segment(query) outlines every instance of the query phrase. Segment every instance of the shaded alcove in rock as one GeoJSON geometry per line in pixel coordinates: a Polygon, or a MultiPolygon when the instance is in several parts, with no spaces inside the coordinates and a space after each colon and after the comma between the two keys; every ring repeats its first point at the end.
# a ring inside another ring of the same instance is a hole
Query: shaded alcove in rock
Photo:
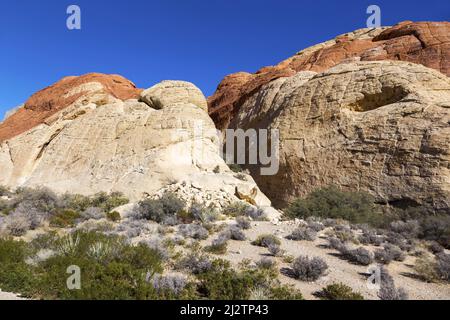
{"type": "Polygon", "coordinates": [[[391,87],[385,86],[387,87],[382,87],[381,92],[370,94],[363,93],[364,97],[361,99],[347,105],[346,107],[351,110],[357,112],[365,112],[377,109],[384,106],[396,103],[400,101],[406,97],[408,93],[403,87],[397,86],[391,87]]]}

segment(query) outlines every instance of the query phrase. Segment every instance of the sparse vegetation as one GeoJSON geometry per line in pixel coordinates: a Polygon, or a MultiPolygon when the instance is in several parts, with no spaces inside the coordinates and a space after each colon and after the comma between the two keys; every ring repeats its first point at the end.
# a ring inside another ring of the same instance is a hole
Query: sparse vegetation
{"type": "Polygon", "coordinates": [[[251,224],[250,220],[246,217],[241,216],[236,218],[236,223],[238,227],[244,230],[247,230],[251,228],[251,224]]]}
{"type": "Polygon", "coordinates": [[[292,264],[292,275],[297,279],[304,281],[317,281],[320,277],[324,275],[328,268],[328,266],[326,262],[320,258],[314,257],[316,258],[310,258],[306,256],[299,256],[292,264]]]}
{"type": "Polygon", "coordinates": [[[308,227],[299,227],[293,231],[287,238],[287,239],[297,241],[312,241],[316,240],[317,236],[317,232],[313,230],[308,227]]]}
{"type": "Polygon", "coordinates": [[[346,259],[353,263],[361,265],[367,266],[373,263],[374,261],[374,255],[368,250],[362,247],[355,249],[345,249],[341,251],[341,253],[345,259],[346,259]]]}
{"type": "Polygon", "coordinates": [[[400,248],[394,245],[389,244],[385,244],[383,248],[376,251],[375,252],[375,260],[380,263],[384,264],[388,264],[392,262],[393,261],[398,261],[403,262],[406,258],[406,256],[400,248]]]}
{"type": "Polygon", "coordinates": [[[202,225],[196,224],[188,224],[184,225],[180,225],[179,228],[179,233],[184,237],[190,238],[198,240],[203,240],[208,238],[209,232],[202,225]]]}
{"type": "Polygon", "coordinates": [[[423,280],[427,282],[437,282],[441,281],[448,282],[450,281],[450,254],[440,253],[434,257],[426,256],[417,259],[415,264],[414,269],[418,276],[423,280]]]}
{"type": "Polygon", "coordinates": [[[236,217],[245,216],[247,211],[250,207],[249,205],[244,202],[240,201],[238,201],[230,204],[226,207],[223,210],[223,214],[228,215],[226,216],[236,217]]]}
{"type": "Polygon", "coordinates": [[[281,241],[275,236],[271,234],[265,234],[258,236],[252,243],[253,245],[267,248],[272,245],[281,245],[281,241]]]}
{"type": "Polygon", "coordinates": [[[79,212],[72,210],[68,209],[66,210],[62,210],[58,212],[50,218],[50,226],[62,228],[72,227],[76,224],[76,220],[80,218],[81,214],[79,212]]]}
{"type": "Polygon", "coordinates": [[[347,192],[339,190],[336,186],[333,186],[316,190],[304,198],[300,198],[296,200],[286,209],[286,215],[292,218],[300,218],[305,219],[312,216],[323,218],[342,219],[355,223],[367,223],[373,225],[379,225],[381,216],[377,208],[374,204],[374,199],[368,194],[361,192],[347,192]]]}
{"type": "Polygon", "coordinates": [[[408,295],[406,291],[402,288],[397,288],[392,277],[384,267],[381,267],[380,272],[380,289],[378,295],[381,300],[408,300],[408,295]]]}
{"type": "Polygon", "coordinates": [[[107,219],[113,222],[117,222],[121,220],[121,216],[119,212],[116,211],[112,211],[110,212],[106,215],[107,219]]]}
{"type": "Polygon", "coordinates": [[[360,293],[354,292],[352,288],[344,284],[340,283],[334,283],[322,289],[323,290],[317,294],[323,300],[364,300],[364,297],[360,293]]]}
{"type": "Polygon", "coordinates": [[[146,199],[139,202],[135,209],[135,215],[139,218],[150,220],[160,223],[167,223],[172,219],[176,219],[177,213],[185,208],[186,204],[175,195],[171,193],[166,193],[159,199],[146,199]]]}
{"type": "Polygon", "coordinates": [[[217,238],[212,241],[211,245],[205,247],[206,252],[212,253],[218,255],[222,255],[226,253],[228,245],[229,235],[228,233],[221,233],[217,238]]]}

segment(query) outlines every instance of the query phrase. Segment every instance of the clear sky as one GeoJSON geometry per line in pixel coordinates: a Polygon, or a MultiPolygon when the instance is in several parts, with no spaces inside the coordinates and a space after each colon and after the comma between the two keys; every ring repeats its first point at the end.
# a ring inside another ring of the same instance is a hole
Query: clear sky
{"type": "Polygon", "coordinates": [[[392,25],[403,20],[426,21],[450,21],[450,0],[327,0],[136,0],[13,0],[0,0],[0,120],[5,111],[22,103],[33,93],[68,75],[78,75],[91,72],[114,73],[120,74],[134,82],[138,87],[147,88],[160,81],[167,79],[191,81],[201,88],[206,95],[211,95],[224,75],[239,71],[253,72],[263,66],[275,64],[308,46],[333,38],[337,35],[365,27],[367,18],[366,10],[369,5],[375,4],[381,7],[382,25],[392,25]],[[81,8],[82,29],[70,31],[66,26],[66,8],[74,3],[81,8]]]}

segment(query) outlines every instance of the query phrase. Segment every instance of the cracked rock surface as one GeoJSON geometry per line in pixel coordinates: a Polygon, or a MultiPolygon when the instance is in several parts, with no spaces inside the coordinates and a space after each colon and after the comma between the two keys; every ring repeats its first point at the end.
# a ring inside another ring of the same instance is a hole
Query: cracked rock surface
{"type": "Polygon", "coordinates": [[[293,76],[275,80],[265,85],[245,101],[237,115],[230,124],[230,128],[259,128],[278,129],[280,133],[280,171],[274,176],[260,176],[258,168],[250,167],[252,174],[262,191],[278,206],[283,206],[296,197],[304,195],[318,188],[334,184],[344,189],[369,191],[380,202],[398,206],[429,205],[438,212],[450,212],[450,78],[439,72],[421,65],[395,61],[378,61],[374,62],[354,62],[344,63],[318,74],[310,71],[300,72],[293,76]]]}

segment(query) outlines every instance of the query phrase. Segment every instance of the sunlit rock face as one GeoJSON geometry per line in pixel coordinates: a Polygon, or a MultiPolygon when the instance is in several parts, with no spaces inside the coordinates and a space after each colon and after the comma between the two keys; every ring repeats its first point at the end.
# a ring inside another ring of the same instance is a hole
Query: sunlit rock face
{"type": "MultiPolygon", "coordinates": [[[[132,200],[140,200],[172,185],[180,188],[169,188],[171,192],[183,191],[188,200],[207,200],[222,205],[236,200],[236,189],[247,194],[257,186],[250,176],[244,175],[238,179],[221,158],[217,131],[206,110],[207,106],[206,100],[200,90],[191,83],[176,81],[166,81],[136,95],[136,99],[120,99],[117,95],[106,92],[101,84],[90,83],[68,90],[79,97],[68,105],[59,109],[41,123],[24,132],[4,140],[0,146],[0,184],[13,187],[24,186],[45,186],[55,191],[85,194],[114,191],[122,192],[132,200]]],[[[270,205],[270,201],[258,190],[255,200],[258,205],[270,205]]],[[[41,105],[50,105],[54,103],[41,100],[41,105]]]]}

